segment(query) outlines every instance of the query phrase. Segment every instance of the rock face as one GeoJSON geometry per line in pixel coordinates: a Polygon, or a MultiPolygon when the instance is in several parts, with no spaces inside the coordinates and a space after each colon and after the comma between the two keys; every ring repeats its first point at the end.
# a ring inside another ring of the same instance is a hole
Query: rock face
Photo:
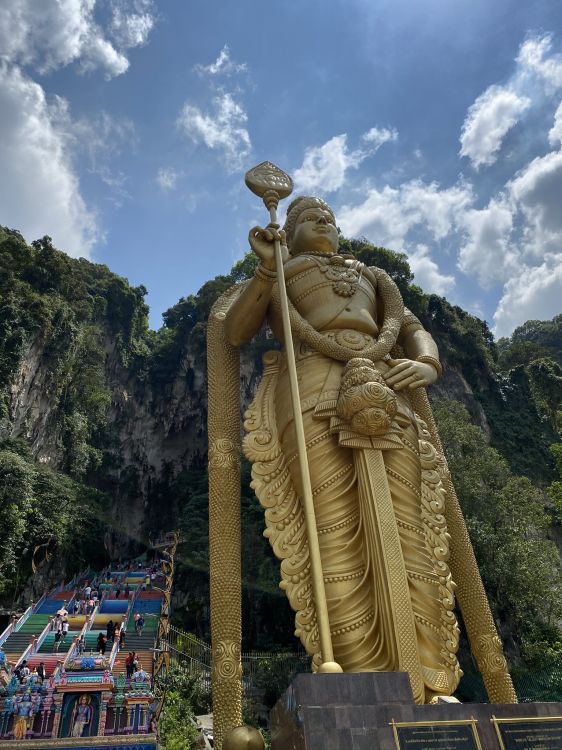
{"type": "MultiPolygon", "coordinates": [[[[102,333],[103,368],[105,384],[111,395],[106,417],[106,430],[111,435],[104,448],[102,471],[94,470],[89,473],[89,479],[101,488],[109,490],[115,495],[114,516],[116,524],[127,528],[127,533],[139,538],[145,537],[157,514],[149,505],[151,495],[164,476],[173,477],[183,470],[204,467],[207,453],[206,422],[206,363],[184,350],[175,373],[163,387],[155,387],[148,377],[141,377],[122,364],[112,335],[107,330],[102,333]],[[129,493],[134,483],[134,497],[129,493]]],[[[64,465],[64,450],[61,444],[60,394],[53,384],[43,337],[39,335],[31,342],[21,358],[9,388],[9,419],[5,420],[0,431],[0,438],[22,438],[28,443],[37,461],[59,469],[64,465]]],[[[454,399],[464,403],[479,425],[490,435],[490,429],[484,410],[461,371],[446,365],[441,381],[431,388],[430,396],[434,399],[454,399]]],[[[241,393],[243,410],[250,403],[259,381],[259,363],[244,355],[241,370],[241,393]]],[[[111,550],[115,553],[119,551],[118,545],[111,550]]]]}
{"type": "MultiPolygon", "coordinates": [[[[0,439],[24,439],[38,462],[53,467],[109,493],[113,500],[112,517],[116,532],[106,541],[113,555],[124,549],[119,529],[125,530],[127,538],[147,539],[147,533],[175,525],[183,497],[170,500],[165,491],[183,471],[205,471],[207,453],[205,331],[207,314],[216,297],[241,276],[218,277],[205,285],[196,296],[181,300],[165,314],[165,327],[157,332],[148,331],[144,287],[134,288],[102,266],[71,259],[54,249],[46,237],[29,248],[17,232],[0,230],[0,439]]],[[[494,345],[485,324],[441,299],[422,295],[407,276],[396,279],[411,306],[438,343],[445,369],[442,379],[430,390],[430,398],[460,400],[496,447],[502,450],[503,422],[510,407],[504,391],[511,389],[510,398],[518,394],[520,411],[526,411],[527,428],[540,432],[544,426],[528,394],[525,378],[508,382],[494,373],[491,364],[494,345]]],[[[241,400],[244,408],[253,397],[261,370],[261,353],[272,345],[266,335],[244,349],[241,370],[241,400]]],[[[514,441],[508,459],[516,463],[525,459],[524,448],[514,441]]],[[[364,259],[372,263],[404,263],[392,260],[393,254],[364,259]]]]}

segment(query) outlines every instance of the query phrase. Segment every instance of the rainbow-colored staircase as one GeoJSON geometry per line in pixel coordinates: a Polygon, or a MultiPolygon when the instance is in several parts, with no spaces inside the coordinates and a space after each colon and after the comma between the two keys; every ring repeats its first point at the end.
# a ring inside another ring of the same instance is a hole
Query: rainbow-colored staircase
{"type": "Polygon", "coordinates": [[[153,668],[158,636],[166,631],[176,546],[179,540],[174,532],[159,542],[153,561],[109,568],[97,574],[90,571],[44,595],[38,603],[29,607],[18,620],[14,619],[0,636],[0,747],[10,747],[12,739],[18,740],[18,747],[81,747],[96,748],[96,738],[106,737],[99,748],[134,747],[138,750],[156,750],[155,715],[157,704],[153,690],[153,668]],[[75,613],[75,603],[84,601],[84,589],[88,584],[99,593],[93,612],[75,613]],[[68,633],[61,641],[55,640],[55,618],[60,610],[67,610],[68,633]],[[106,635],[110,621],[115,627],[115,639],[107,642],[104,653],[100,653],[98,638],[100,633],[106,635]],[[129,652],[135,652],[139,668],[131,675],[127,675],[126,660],[129,652]],[[32,673],[21,682],[15,671],[24,664],[32,673]],[[144,617],[143,633],[135,632],[135,613],[144,617]],[[47,676],[42,682],[34,672],[41,664],[47,676]]]}

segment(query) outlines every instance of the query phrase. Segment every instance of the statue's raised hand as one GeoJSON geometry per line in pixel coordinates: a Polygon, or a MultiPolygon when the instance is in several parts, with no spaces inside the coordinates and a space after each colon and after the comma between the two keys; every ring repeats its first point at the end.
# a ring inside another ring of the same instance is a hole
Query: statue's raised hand
{"type": "Polygon", "coordinates": [[[281,253],[284,264],[288,258],[288,251],[286,244],[285,232],[279,229],[279,224],[270,223],[266,228],[256,226],[251,229],[248,237],[250,245],[254,253],[258,256],[265,267],[271,270],[275,270],[275,261],[274,246],[275,240],[279,240],[281,247],[281,253]]]}

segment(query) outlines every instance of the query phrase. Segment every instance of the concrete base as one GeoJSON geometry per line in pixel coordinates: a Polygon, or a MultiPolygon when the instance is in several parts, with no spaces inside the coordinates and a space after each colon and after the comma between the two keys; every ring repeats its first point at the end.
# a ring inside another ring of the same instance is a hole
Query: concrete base
{"type": "Polygon", "coordinates": [[[562,703],[478,704],[443,702],[436,705],[418,706],[414,703],[409,681],[406,673],[363,673],[359,674],[299,674],[270,713],[272,750],[398,750],[441,750],[445,747],[456,750],[562,750],[562,703]],[[392,724],[425,722],[430,726],[400,727],[392,724]],[[459,724],[437,724],[440,722],[459,722],[459,724]],[[504,723],[500,720],[515,720],[511,723],[504,723]],[[495,724],[493,716],[501,721],[495,724]]]}

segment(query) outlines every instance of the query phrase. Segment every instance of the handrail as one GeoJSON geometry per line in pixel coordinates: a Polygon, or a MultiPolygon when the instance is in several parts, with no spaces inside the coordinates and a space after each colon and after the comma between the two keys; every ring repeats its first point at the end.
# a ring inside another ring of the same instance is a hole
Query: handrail
{"type": "Polygon", "coordinates": [[[36,653],[39,649],[49,632],[51,632],[51,619],[50,617],[43,630],[40,634],[36,639],[34,653],[36,653]]]}
{"type": "Polygon", "coordinates": [[[44,592],[42,596],[40,597],[38,601],[33,604],[33,612],[36,613],[38,608],[40,607],[47,597],[47,592],[44,592]]]}
{"type": "Polygon", "coordinates": [[[93,616],[93,612],[92,615],[86,615],[85,618],[84,624],[78,635],[73,638],[73,642],[69,650],[63,663],[63,666],[66,667],[66,664],[76,657],[76,653],[78,640],[85,637],[86,632],[91,628],[92,621],[89,619],[93,616]]]}
{"type": "Polygon", "coordinates": [[[17,621],[14,626],[14,632],[17,632],[28,618],[33,612],[33,604],[31,604],[20,617],[17,621]]]}
{"type": "Polygon", "coordinates": [[[25,650],[21,655],[14,665],[14,669],[16,667],[30,656],[33,654],[34,639],[32,639],[28,646],[25,650]]]}
{"type": "Polygon", "coordinates": [[[14,631],[17,620],[13,616],[5,629],[0,635],[0,649],[4,643],[8,638],[14,631]]]}
{"type": "Polygon", "coordinates": [[[78,638],[74,635],[73,641],[62,663],[62,667],[66,670],[67,665],[75,656],[76,646],[78,638]]]}
{"type": "Polygon", "coordinates": [[[119,631],[115,633],[114,637],[114,641],[112,647],[109,658],[109,668],[112,672],[116,657],[120,650],[119,641],[120,643],[120,635],[122,631],[126,631],[126,622],[122,622],[119,631]]]}

